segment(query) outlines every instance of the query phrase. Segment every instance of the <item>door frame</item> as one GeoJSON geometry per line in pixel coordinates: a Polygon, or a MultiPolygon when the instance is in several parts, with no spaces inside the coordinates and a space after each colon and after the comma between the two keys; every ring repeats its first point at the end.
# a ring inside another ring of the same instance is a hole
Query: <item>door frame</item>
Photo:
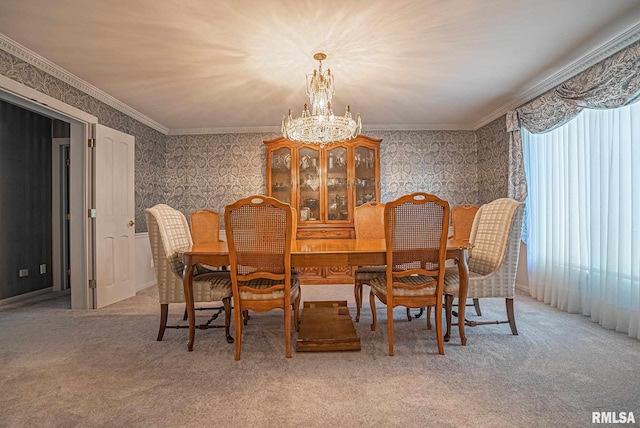
{"type": "Polygon", "coordinates": [[[70,242],[69,236],[65,233],[69,226],[65,217],[67,213],[66,206],[69,196],[69,181],[67,175],[67,170],[65,153],[70,149],[70,138],[66,137],[64,138],[52,138],[52,281],[53,291],[62,291],[69,288],[69,277],[66,271],[69,260],[68,253],[68,246],[70,242]]]}
{"type": "Polygon", "coordinates": [[[87,211],[91,197],[91,189],[90,152],[87,142],[90,135],[90,127],[99,121],[96,117],[54,98],[22,84],[5,76],[0,75],[0,99],[51,118],[55,118],[70,123],[70,156],[71,160],[70,179],[70,240],[71,276],[73,283],[71,290],[71,309],[94,309],[93,289],[89,288],[89,280],[92,279],[95,271],[92,258],[93,238],[89,232],[90,226],[87,211]]]}

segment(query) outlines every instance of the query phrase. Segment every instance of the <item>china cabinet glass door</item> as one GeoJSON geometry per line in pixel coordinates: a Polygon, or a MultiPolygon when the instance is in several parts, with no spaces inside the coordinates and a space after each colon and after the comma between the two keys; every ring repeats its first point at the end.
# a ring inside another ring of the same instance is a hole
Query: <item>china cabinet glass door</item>
{"type": "Polygon", "coordinates": [[[283,202],[291,203],[291,148],[284,147],[273,151],[271,159],[271,196],[283,202]]]}
{"type": "Polygon", "coordinates": [[[376,166],[375,151],[367,147],[359,146],[355,148],[354,160],[355,162],[355,206],[359,206],[365,203],[375,200],[376,196],[376,166]]]}
{"type": "Polygon", "coordinates": [[[348,212],[349,214],[348,202],[347,149],[344,147],[338,147],[327,150],[327,219],[329,222],[334,221],[343,221],[348,220],[348,212]]]}
{"type": "Polygon", "coordinates": [[[306,222],[321,221],[320,200],[321,182],[319,150],[307,147],[304,147],[299,149],[299,175],[298,179],[300,191],[299,204],[299,222],[306,222]]]}

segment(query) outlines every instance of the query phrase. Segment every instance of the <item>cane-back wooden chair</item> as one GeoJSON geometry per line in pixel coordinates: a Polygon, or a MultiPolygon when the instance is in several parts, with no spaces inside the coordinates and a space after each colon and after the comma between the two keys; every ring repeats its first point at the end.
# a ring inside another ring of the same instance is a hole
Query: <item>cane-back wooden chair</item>
{"type": "Polygon", "coordinates": [[[299,305],[301,296],[298,273],[291,269],[291,248],[293,237],[293,210],[289,205],[274,198],[260,195],[255,195],[240,200],[226,207],[225,212],[225,226],[229,252],[235,314],[235,333],[236,337],[235,360],[241,359],[242,330],[243,326],[241,314],[245,309],[262,312],[277,309],[284,309],[285,353],[287,358],[291,358],[291,307],[293,306],[294,325],[297,332],[299,325],[299,305]]]}
{"type": "Polygon", "coordinates": [[[220,213],[207,209],[203,209],[198,211],[191,213],[190,217],[191,223],[191,231],[194,244],[217,242],[219,242],[220,230],[220,213]]]}
{"type": "MultiPolygon", "coordinates": [[[[448,238],[453,240],[468,241],[470,236],[472,226],[475,215],[479,208],[477,205],[466,204],[457,206],[451,209],[453,233],[448,238]]],[[[466,304],[466,306],[474,306],[477,316],[482,316],[478,299],[473,299],[473,303],[466,304]]],[[[423,312],[423,308],[421,308],[419,313],[414,316],[419,319],[423,312]]],[[[429,307],[427,311],[428,323],[431,314],[429,307]]]]}
{"type": "MultiPolygon", "coordinates": [[[[452,208],[452,218],[453,232],[450,238],[454,240],[469,240],[474,219],[479,207],[480,206],[469,204],[461,205],[452,208]]],[[[481,311],[478,298],[474,298],[472,303],[465,306],[473,306],[477,316],[481,316],[481,311]]]]}
{"type": "MultiPolygon", "coordinates": [[[[191,213],[190,217],[191,223],[191,233],[194,244],[199,244],[216,243],[220,241],[220,213],[207,209],[203,209],[191,213]]],[[[211,270],[227,270],[227,266],[212,266],[204,265],[203,268],[211,270]]]]}
{"type": "Polygon", "coordinates": [[[418,308],[435,306],[435,319],[438,350],[439,354],[444,354],[442,327],[442,309],[446,252],[450,210],[448,202],[429,194],[420,192],[403,196],[391,202],[387,202],[385,208],[386,275],[376,277],[370,280],[370,302],[373,319],[371,329],[375,330],[377,319],[375,304],[376,297],[387,306],[387,319],[389,356],[394,356],[393,337],[393,307],[404,306],[408,308],[418,308]]]}
{"type": "Polygon", "coordinates": [[[450,238],[454,240],[469,240],[474,219],[479,208],[477,205],[467,204],[463,205],[459,205],[451,209],[451,211],[453,232],[450,238]]]}
{"type": "MultiPolygon", "coordinates": [[[[354,223],[356,239],[385,239],[384,226],[384,210],[385,204],[376,201],[363,204],[355,208],[354,215],[354,223]]],[[[355,272],[354,294],[356,305],[356,314],[355,321],[359,322],[363,296],[363,284],[367,284],[375,276],[382,276],[386,274],[386,266],[359,266],[355,272]]]]}
{"type": "MultiPolygon", "coordinates": [[[[515,292],[515,281],[519,255],[524,208],[524,204],[508,198],[501,198],[480,207],[474,220],[469,241],[471,245],[468,258],[469,273],[467,297],[476,299],[485,298],[505,298],[507,317],[507,321],[487,321],[483,322],[460,320],[470,326],[489,324],[509,323],[513,336],[518,334],[516,326],[513,303],[515,292]]],[[[459,286],[459,277],[457,268],[449,268],[446,273],[445,281],[447,332],[451,330],[452,300],[458,296],[459,286]]]]}
{"type": "MultiPolygon", "coordinates": [[[[185,247],[192,246],[193,242],[185,216],[179,211],[164,204],[158,204],[145,211],[148,228],[148,232],[158,286],[161,311],[160,325],[157,340],[162,341],[166,328],[188,328],[188,325],[167,325],[169,303],[185,303],[183,282],[184,266],[177,254],[177,250],[185,247]]],[[[196,326],[201,329],[215,327],[211,323],[224,308],[225,321],[226,339],[230,344],[234,341],[230,334],[231,306],[232,289],[229,274],[221,272],[209,272],[203,273],[199,271],[194,274],[193,283],[194,302],[222,302],[223,307],[212,308],[218,312],[210,317],[209,322],[196,326]]]]}

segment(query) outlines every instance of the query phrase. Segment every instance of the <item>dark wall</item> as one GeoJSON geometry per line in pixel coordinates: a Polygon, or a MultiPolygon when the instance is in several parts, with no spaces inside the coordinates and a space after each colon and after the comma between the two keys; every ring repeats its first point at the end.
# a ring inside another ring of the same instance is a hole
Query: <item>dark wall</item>
{"type": "Polygon", "coordinates": [[[6,298],[52,286],[52,248],[51,185],[52,163],[51,146],[52,124],[50,119],[0,100],[0,299],[6,298]],[[28,277],[19,277],[19,269],[28,269],[28,277]],[[40,274],[40,264],[46,264],[46,274],[40,274]]]}
{"type": "Polygon", "coordinates": [[[66,122],[56,119],[52,119],[52,138],[70,138],[70,123],[66,122]]]}

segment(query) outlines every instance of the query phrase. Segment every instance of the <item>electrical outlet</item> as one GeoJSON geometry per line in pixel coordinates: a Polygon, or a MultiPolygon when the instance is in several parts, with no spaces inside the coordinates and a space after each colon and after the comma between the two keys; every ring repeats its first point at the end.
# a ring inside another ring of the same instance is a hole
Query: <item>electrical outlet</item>
{"type": "Polygon", "coordinates": [[[29,275],[29,273],[28,269],[20,269],[19,272],[19,277],[25,277],[29,275]]]}
{"type": "Polygon", "coordinates": [[[154,268],[154,263],[153,259],[150,259],[150,267],[153,268],[154,268]]]}
{"type": "Polygon", "coordinates": [[[40,267],[40,274],[45,274],[46,272],[46,264],[41,264],[40,267]]]}

